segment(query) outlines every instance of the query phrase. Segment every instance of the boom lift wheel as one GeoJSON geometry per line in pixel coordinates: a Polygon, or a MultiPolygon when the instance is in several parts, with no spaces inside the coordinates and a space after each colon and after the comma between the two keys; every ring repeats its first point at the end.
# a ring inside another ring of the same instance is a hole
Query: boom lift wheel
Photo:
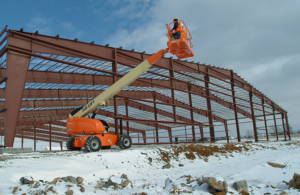
{"type": "Polygon", "coordinates": [[[131,147],[132,143],[131,137],[128,135],[121,135],[118,140],[118,144],[120,149],[129,149],[131,147]]]}
{"type": "Polygon", "coordinates": [[[66,143],[66,146],[68,150],[80,150],[80,147],[73,147],[73,143],[75,138],[74,136],[70,137],[69,137],[66,143]]]}
{"type": "Polygon", "coordinates": [[[87,151],[94,152],[95,152],[99,151],[102,147],[102,143],[100,139],[96,136],[91,136],[87,138],[85,143],[85,147],[87,151]]]}

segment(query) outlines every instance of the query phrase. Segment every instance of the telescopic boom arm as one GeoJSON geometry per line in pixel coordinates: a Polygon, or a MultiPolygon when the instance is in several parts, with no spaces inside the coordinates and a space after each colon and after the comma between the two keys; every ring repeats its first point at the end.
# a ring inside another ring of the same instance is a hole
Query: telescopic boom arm
{"type": "Polygon", "coordinates": [[[84,106],[79,110],[75,110],[71,113],[69,114],[69,118],[81,117],[85,117],[86,116],[92,112],[100,106],[105,106],[107,101],[115,95],[142,75],[149,70],[152,65],[161,58],[167,53],[169,52],[169,48],[165,49],[163,49],[154,54],[147,59],[145,60],[128,73],[111,86],[106,90],[99,95],[94,99],[84,106]]]}

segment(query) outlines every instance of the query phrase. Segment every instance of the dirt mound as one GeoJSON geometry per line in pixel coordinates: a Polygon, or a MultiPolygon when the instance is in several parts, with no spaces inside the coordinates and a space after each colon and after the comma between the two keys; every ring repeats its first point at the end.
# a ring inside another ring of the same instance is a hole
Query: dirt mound
{"type": "Polygon", "coordinates": [[[183,153],[187,159],[193,160],[196,158],[196,154],[199,158],[205,159],[203,160],[207,161],[207,157],[214,155],[216,153],[222,154],[226,154],[234,152],[242,152],[243,150],[248,151],[252,147],[248,144],[238,144],[238,147],[234,144],[227,144],[216,146],[218,145],[208,145],[210,146],[200,145],[190,144],[190,145],[171,146],[171,147],[168,151],[160,149],[159,150],[161,155],[161,159],[166,162],[170,162],[170,158],[175,158],[176,160],[179,156],[179,155],[183,153]]]}

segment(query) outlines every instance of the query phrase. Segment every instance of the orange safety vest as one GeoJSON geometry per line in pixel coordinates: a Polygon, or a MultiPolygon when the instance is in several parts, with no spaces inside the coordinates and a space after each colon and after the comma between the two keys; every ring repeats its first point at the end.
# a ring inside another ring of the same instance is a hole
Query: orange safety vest
{"type": "Polygon", "coordinates": [[[180,37],[185,38],[187,37],[187,35],[186,30],[182,28],[182,36],[180,37]]]}
{"type": "MultiPolygon", "coordinates": [[[[182,26],[180,22],[178,22],[178,28],[174,29],[176,31],[174,32],[182,31],[183,27],[182,29],[182,26]]],[[[174,22],[174,24],[175,24],[175,23],[174,22]]]]}

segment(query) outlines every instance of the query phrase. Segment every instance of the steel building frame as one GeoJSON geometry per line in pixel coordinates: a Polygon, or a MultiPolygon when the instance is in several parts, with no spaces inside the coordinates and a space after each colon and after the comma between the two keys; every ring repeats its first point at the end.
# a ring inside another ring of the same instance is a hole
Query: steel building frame
{"type": "MultiPolygon", "coordinates": [[[[7,29],[7,25],[0,33],[0,118],[0,135],[5,135],[5,143],[6,147],[12,147],[16,136],[22,138],[22,147],[24,138],[44,141],[61,143],[68,138],[64,128],[68,114],[77,107],[82,106],[102,92],[150,55],[143,52],[136,52],[112,47],[83,42],[59,38],[59,34],[54,37],[41,35],[37,32],[31,33],[7,29]]],[[[228,129],[228,121],[234,121],[238,141],[241,141],[241,134],[239,126],[239,120],[250,119],[253,125],[253,130],[255,141],[259,141],[257,131],[264,131],[269,141],[267,121],[267,116],[272,116],[278,141],[277,125],[275,115],[281,116],[285,140],[287,134],[290,140],[290,135],[287,112],[232,71],[208,65],[169,58],[162,58],[146,73],[107,102],[109,106],[101,108],[98,112],[98,118],[108,120],[111,125],[111,130],[118,134],[128,133],[135,139],[135,144],[177,143],[182,142],[193,142],[206,137],[212,141],[216,139],[215,126],[224,126],[227,142],[229,142],[228,129]],[[177,128],[191,126],[191,137],[187,135],[186,130],[177,128]],[[263,127],[256,127],[259,121],[265,122],[263,127]],[[181,134],[172,136],[176,128],[181,134]],[[210,136],[204,136],[206,132],[210,136]]]]}

